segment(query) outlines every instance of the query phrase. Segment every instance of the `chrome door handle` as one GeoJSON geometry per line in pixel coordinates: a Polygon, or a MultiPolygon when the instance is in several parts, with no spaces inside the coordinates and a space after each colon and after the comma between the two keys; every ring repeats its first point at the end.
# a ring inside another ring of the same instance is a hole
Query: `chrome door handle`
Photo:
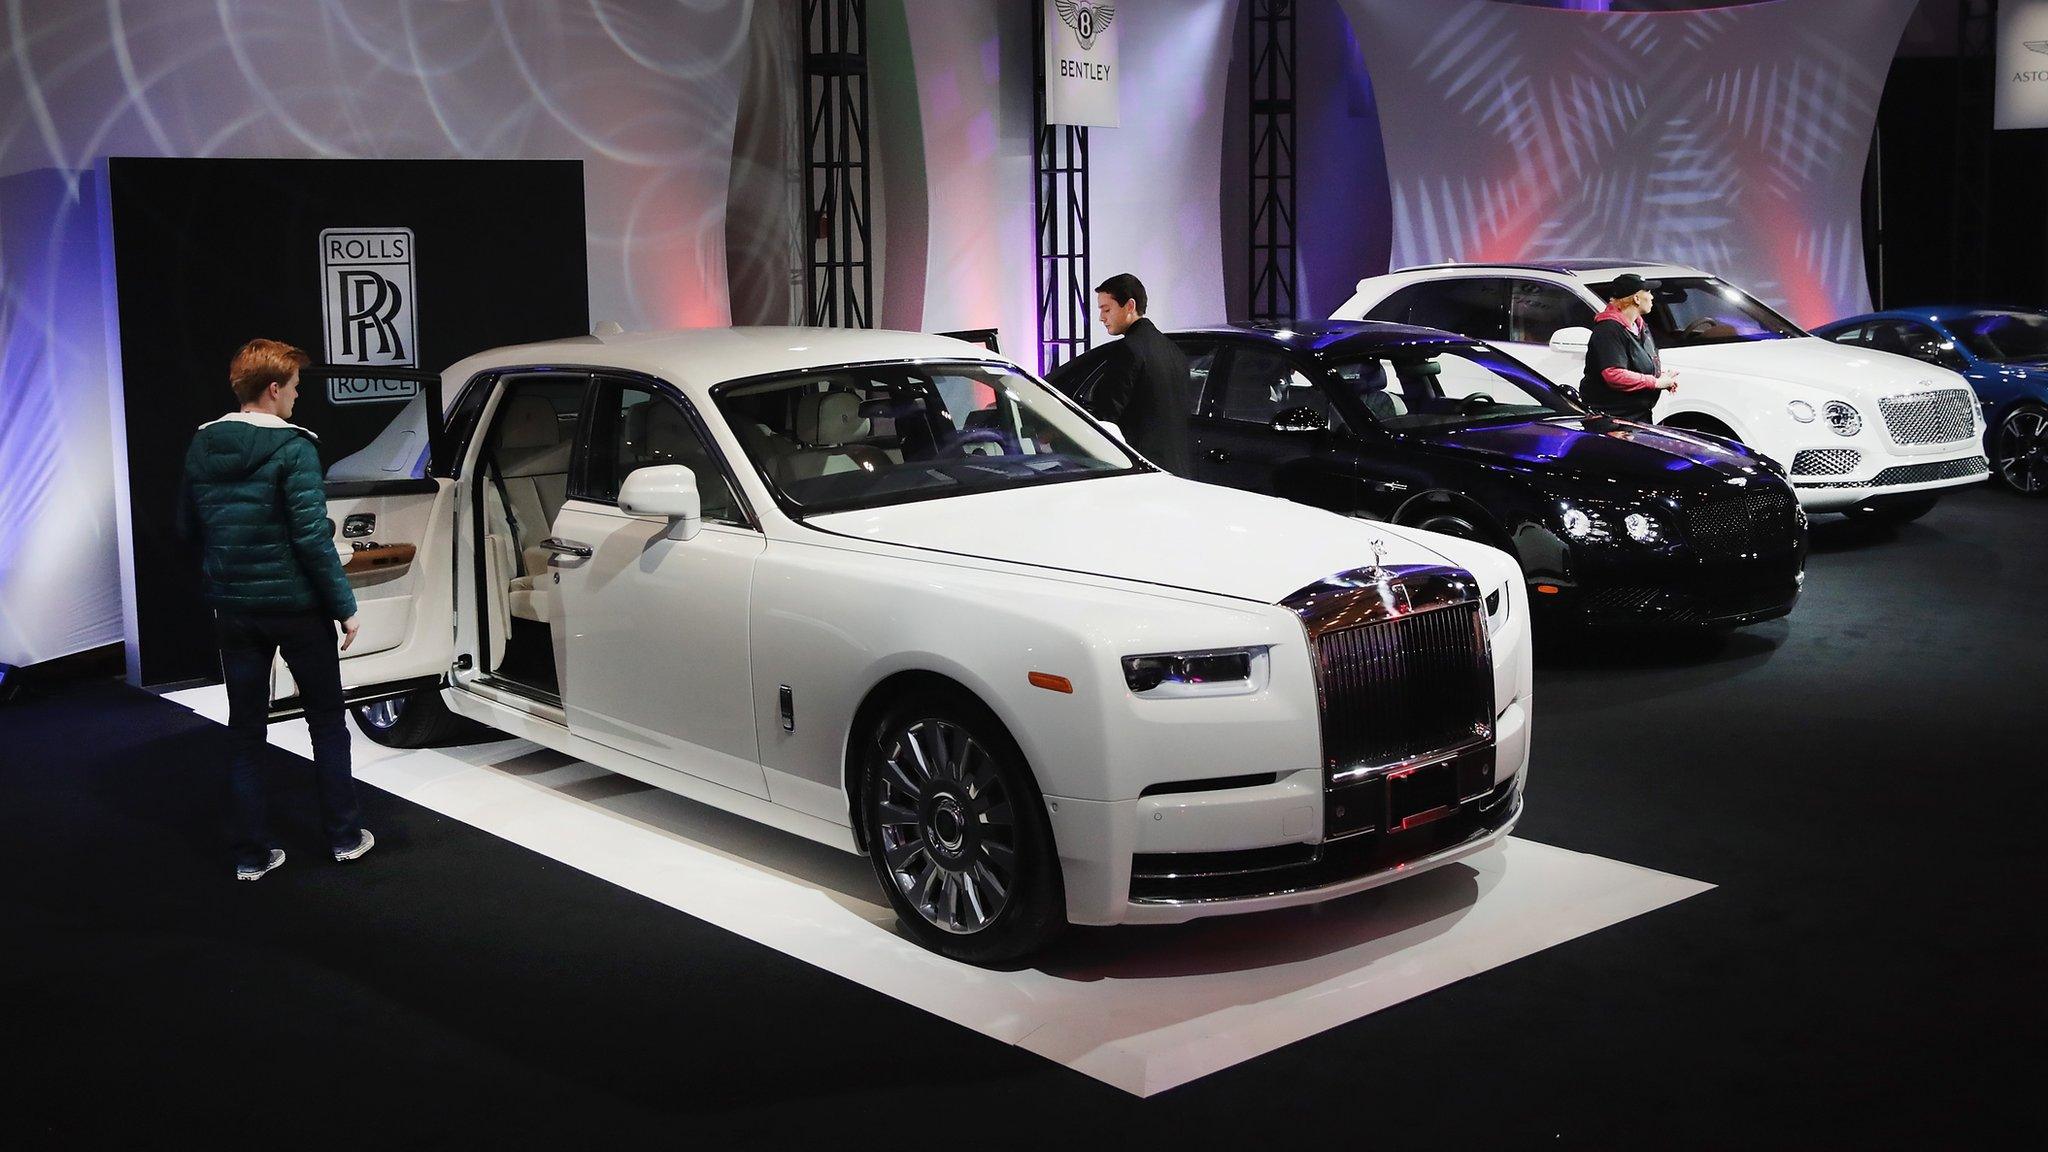
{"type": "Polygon", "coordinates": [[[594,550],[589,546],[576,542],[553,537],[541,541],[541,546],[549,551],[559,555],[566,555],[579,558],[588,558],[594,554],[594,550]]]}

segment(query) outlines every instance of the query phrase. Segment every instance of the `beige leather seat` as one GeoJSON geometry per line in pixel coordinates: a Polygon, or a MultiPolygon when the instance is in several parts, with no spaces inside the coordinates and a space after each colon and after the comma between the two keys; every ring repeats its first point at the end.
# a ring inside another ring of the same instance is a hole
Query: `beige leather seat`
{"type": "Polygon", "coordinates": [[[493,520],[494,533],[503,531],[496,548],[501,574],[510,574],[506,585],[509,615],[537,622],[549,623],[548,608],[552,598],[538,593],[535,580],[545,578],[550,554],[540,543],[551,534],[553,521],[566,499],[566,484],[572,446],[552,404],[540,396],[525,395],[511,397],[494,445],[500,483],[487,494],[487,505],[497,500],[509,508],[508,523],[502,528],[493,520]]]}
{"type": "Polygon", "coordinates": [[[871,423],[859,414],[860,399],[851,392],[831,391],[804,395],[799,404],[794,432],[803,447],[772,462],[779,480],[785,483],[860,469],[874,469],[888,465],[888,457],[876,447],[856,442],[868,436],[871,423]]]}

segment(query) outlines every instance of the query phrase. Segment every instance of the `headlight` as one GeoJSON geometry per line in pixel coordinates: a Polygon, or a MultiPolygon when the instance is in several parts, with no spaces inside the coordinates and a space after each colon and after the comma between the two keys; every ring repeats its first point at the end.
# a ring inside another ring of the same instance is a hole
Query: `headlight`
{"type": "Polygon", "coordinates": [[[1787,411],[1795,421],[1802,423],[1812,423],[1816,418],[1816,412],[1811,404],[1802,400],[1793,400],[1788,405],[1787,411]]]}
{"type": "Polygon", "coordinates": [[[1653,543],[1662,538],[1657,521],[1643,512],[1629,512],[1624,519],[1624,526],[1631,539],[1641,543],[1653,543]]]}
{"type": "Polygon", "coordinates": [[[1495,635],[1508,619],[1512,599],[1509,585],[1504,584],[1484,598],[1484,608],[1486,615],[1486,628],[1489,636],[1495,635]]]}
{"type": "Polygon", "coordinates": [[[1862,428],[1862,418],[1856,409],[1850,404],[1840,401],[1829,401],[1823,411],[1827,421],[1837,435],[1847,437],[1856,435],[1862,428]]]}
{"type": "Polygon", "coordinates": [[[1245,694],[1258,690],[1266,671],[1268,647],[1259,647],[1123,656],[1122,667],[1127,685],[1133,693],[1150,698],[1163,698],[1245,694]]]}
{"type": "Polygon", "coordinates": [[[1561,525],[1567,537],[1575,540],[1604,539],[1608,534],[1604,526],[1587,510],[1569,505],[1563,505],[1561,512],[1561,525]]]}

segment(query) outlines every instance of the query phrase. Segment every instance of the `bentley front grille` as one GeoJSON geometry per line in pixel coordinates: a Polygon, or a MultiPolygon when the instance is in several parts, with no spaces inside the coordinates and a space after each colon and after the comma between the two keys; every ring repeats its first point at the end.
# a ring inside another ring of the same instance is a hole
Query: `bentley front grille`
{"type": "Polygon", "coordinates": [[[1970,440],[1975,434],[1973,393],[1966,389],[1949,389],[1882,398],[1880,405],[1887,429],[1894,442],[1902,446],[1970,440]]]}
{"type": "Polygon", "coordinates": [[[1988,463],[1982,456],[1970,456],[1956,459],[1890,467],[1882,470],[1872,480],[1853,482],[1799,482],[1800,488],[1823,489],[1856,488],[1901,485],[1982,476],[1988,473],[1988,463]]]}
{"type": "Polygon", "coordinates": [[[1738,496],[1692,504],[1685,511],[1688,533],[1696,551],[1707,557],[1735,556],[1790,547],[1796,538],[1795,500],[1781,489],[1750,490],[1738,496]]]}
{"type": "Polygon", "coordinates": [[[1861,452],[1853,449],[1810,449],[1800,451],[1795,455],[1791,471],[1795,474],[1823,476],[1842,475],[1855,471],[1861,462],[1861,452]]]}

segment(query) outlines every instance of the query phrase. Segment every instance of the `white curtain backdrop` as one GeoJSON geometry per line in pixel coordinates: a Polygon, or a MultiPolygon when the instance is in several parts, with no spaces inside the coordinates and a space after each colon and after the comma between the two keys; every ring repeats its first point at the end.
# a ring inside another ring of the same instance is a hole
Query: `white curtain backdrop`
{"type": "Polygon", "coordinates": [[[0,0],[0,438],[0,662],[33,663],[122,638],[115,510],[116,461],[107,395],[112,318],[104,303],[94,168],[107,155],[230,157],[580,159],[585,162],[592,316],[639,328],[727,323],[725,224],[730,162],[753,0],[460,0],[123,0],[108,3],[0,0]]]}
{"type": "Polygon", "coordinates": [[[1809,326],[1868,308],[1859,205],[1862,176],[1888,66],[1916,0],[1787,0],[1699,11],[1621,14],[1567,11],[1474,0],[1422,4],[1407,0],[1344,0],[1365,57],[1382,121],[1393,201],[1393,264],[1582,257],[1646,258],[1696,265],[1731,280],[1809,326]]]}

